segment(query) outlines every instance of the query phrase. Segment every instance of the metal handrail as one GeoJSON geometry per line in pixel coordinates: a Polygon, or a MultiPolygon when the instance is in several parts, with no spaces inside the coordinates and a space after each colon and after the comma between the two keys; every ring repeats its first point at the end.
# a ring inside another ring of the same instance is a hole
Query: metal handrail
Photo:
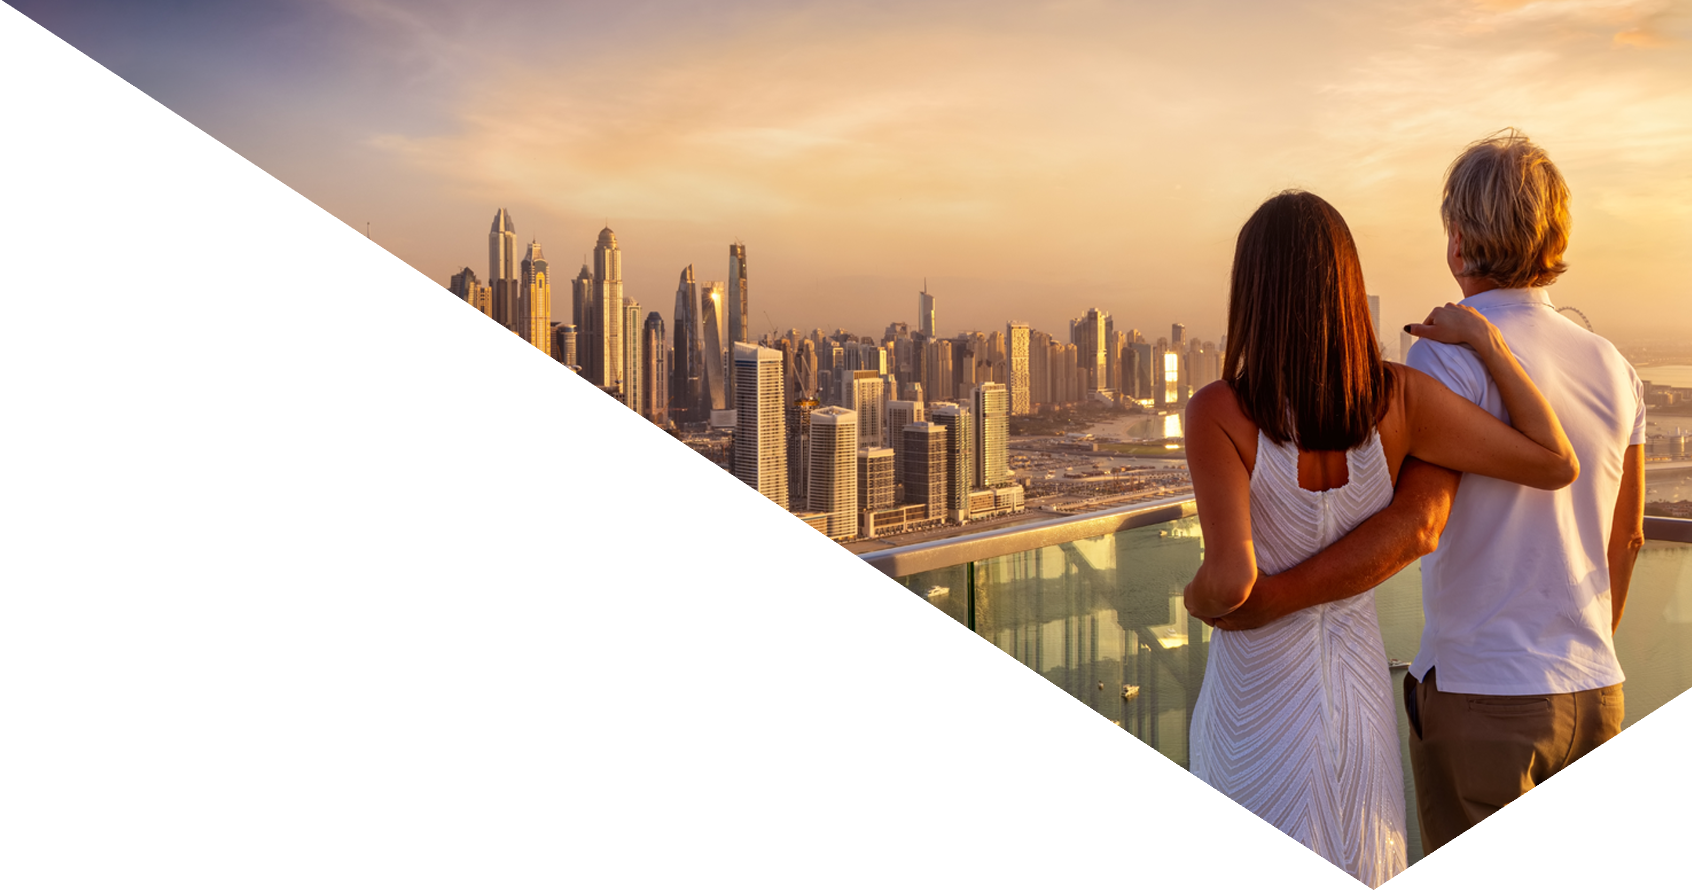
{"type": "Polygon", "coordinates": [[[462,630],[271,664],[176,684],[176,726],[178,730],[360,691],[585,643],[817,594],[967,564],[1185,518],[1197,513],[1190,494],[1159,501],[969,535],[779,569],[628,596],[462,630]]]}
{"type": "Polygon", "coordinates": [[[1644,532],[1646,540],[1652,540],[1682,543],[1692,543],[1692,519],[1683,519],[1663,517],[1645,517],[1644,532]]]}

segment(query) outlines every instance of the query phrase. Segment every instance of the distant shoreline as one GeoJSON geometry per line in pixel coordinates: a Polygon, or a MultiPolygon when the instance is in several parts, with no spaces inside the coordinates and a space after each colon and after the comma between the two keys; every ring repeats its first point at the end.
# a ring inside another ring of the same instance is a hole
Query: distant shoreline
{"type": "Polygon", "coordinates": [[[235,496],[260,496],[268,494],[300,493],[304,491],[326,491],[337,488],[360,488],[374,484],[412,484],[421,481],[437,481],[446,477],[477,477],[516,472],[545,471],[556,471],[569,468],[569,464],[560,463],[555,466],[518,466],[507,469],[480,469],[470,472],[438,472],[394,479],[390,477],[356,477],[350,481],[314,481],[304,484],[284,484],[262,488],[231,488],[226,491],[210,491],[210,493],[176,494],[176,503],[194,503],[203,499],[226,499],[235,496]]]}

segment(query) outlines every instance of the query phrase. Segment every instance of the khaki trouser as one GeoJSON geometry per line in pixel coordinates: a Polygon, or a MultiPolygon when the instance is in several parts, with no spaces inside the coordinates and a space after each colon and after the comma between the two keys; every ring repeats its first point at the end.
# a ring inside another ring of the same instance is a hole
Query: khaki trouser
{"type": "Polygon", "coordinates": [[[1414,777],[1423,850],[1429,854],[1620,732],[1624,711],[1622,684],[1572,693],[1531,696],[1487,696],[1439,692],[1434,668],[1419,685],[1408,672],[1405,677],[1405,702],[1410,721],[1409,749],[1414,777]]]}

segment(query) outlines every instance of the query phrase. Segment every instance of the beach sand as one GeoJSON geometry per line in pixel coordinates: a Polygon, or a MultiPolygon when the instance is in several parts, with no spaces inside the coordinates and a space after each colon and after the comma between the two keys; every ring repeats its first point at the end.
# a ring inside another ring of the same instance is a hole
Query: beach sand
{"type": "MultiPolygon", "coordinates": [[[[632,808],[642,808],[652,815],[653,826],[663,826],[692,842],[702,842],[711,836],[664,820],[662,812],[645,804],[631,804],[628,808],[524,774],[452,748],[444,748],[421,739],[412,744],[416,750],[456,754],[474,761],[475,775],[496,774],[556,794],[573,806],[605,816],[619,816],[632,808]]],[[[910,887],[890,884],[850,870],[835,869],[795,859],[788,862],[788,874],[783,881],[783,887],[809,887],[815,889],[832,886],[851,887],[854,878],[864,891],[910,891],[910,887]]],[[[312,704],[263,712],[261,718],[272,720],[302,713],[313,716],[323,732],[323,742],[341,743],[382,734],[382,727],[312,704]]],[[[735,841],[734,853],[750,869],[756,865],[782,865],[782,855],[735,841]]],[[[213,676],[212,670],[176,661],[176,673],[185,680],[213,676]]],[[[592,831],[598,835],[615,838],[615,825],[592,831]]]]}

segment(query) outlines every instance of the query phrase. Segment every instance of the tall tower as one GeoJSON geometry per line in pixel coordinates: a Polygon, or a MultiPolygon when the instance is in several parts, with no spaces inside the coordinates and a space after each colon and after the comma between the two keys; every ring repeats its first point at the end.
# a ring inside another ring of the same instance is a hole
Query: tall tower
{"type": "Polygon", "coordinates": [[[623,307],[623,319],[621,329],[622,340],[621,349],[623,361],[622,399],[626,406],[639,414],[644,400],[641,388],[642,381],[641,372],[644,361],[640,305],[633,301],[625,301],[623,307]]]}
{"type": "Polygon", "coordinates": [[[702,348],[701,363],[701,380],[702,390],[701,411],[708,418],[711,413],[730,409],[727,399],[725,348],[724,339],[725,313],[723,284],[717,281],[700,284],[702,348]]]}
{"type": "Polygon", "coordinates": [[[1176,323],[1171,326],[1171,337],[1170,341],[1172,346],[1178,346],[1185,344],[1186,334],[1186,327],[1182,324],[1176,323]]]}
{"type": "Polygon", "coordinates": [[[882,424],[886,405],[885,383],[879,374],[872,370],[857,370],[852,373],[847,407],[858,412],[859,449],[869,449],[883,446],[882,424]]]}
{"type": "Polygon", "coordinates": [[[659,426],[664,426],[669,420],[669,412],[672,402],[669,396],[670,377],[666,359],[670,356],[665,337],[665,327],[662,315],[657,311],[652,311],[645,319],[642,331],[642,357],[640,381],[641,414],[659,426]]]}
{"type": "Polygon", "coordinates": [[[947,456],[948,446],[946,428],[933,422],[912,422],[901,431],[902,446],[901,455],[905,503],[926,505],[928,519],[943,520],[947,514],[948,494],[947,456]]]}
{"type": "Polygon", "coordinates": [[[552,318],[550,283],[547,264],[539,241],[532,241],[521,264],[522,287],[518,308],[518,321],[519,330],[531,344],[544,351],[549,350],[552,318]]]}
{"type": "Polygon", "coordinates": [[[905,427],[914,422],[924,421],[924,404],[920,401],[893,400],[887,403],[885,431],[887,445],[895,452],[894,471],[896,483],[902,483],[903,479],[902,459],[903,455],[903,434],[905,427]]]}
{"type": "Polygon", "coordinates": [[[918,311],[919,323],[919,330],[931,341],[937,337],[935,306],[935,297],[926,292],[926,279],[923,289],[919,294],[919,307],[918,311]]]}
{"type": "Polygon", "coordinates": [[[575,451],[575,555],[601,555],[623,549],[623,416],[623,394],[617,388],[588,388],[574,407],[575,451]]]}
{"type": "Polygon", "coordinates": [[[698,319],[698,289],[694,280],[693,269],[691,264],[680,273],[672,322],[674,344],[671,397],[670,403],[675,408],[677,420],[693,421],[696,417],[701,395],[700,368],[701,343],[698,319]]]}
{"type": "Polygon", "coordinates": [[[1081,372],[1082,397],[1094,391],[1106,389],[1108,385],[1108,373],[1106,352],[1108,347],[1107,327],[1110,321],[1109,314],[1096,308],[1091,308],[1080,318],[1072,323],[1072,341],[1076,348],[1078,366],[1081,372]]]}
{"type": "Polygon", "coordinates": [[[997,383],[984,383],[978,386],[972,406],[974,417],[976,440],[976,452],[974,477],[981,487],[994,488],[1009,484],[1011,479],[1008,461],[1008,430],[1009,396],[1004,385],[997,383]]]}
{"type": "Polygon", "coordinates": [[[364,251],[359,251],[359,260],[352,270],[352,349],[354,353],[354,396],[352,402],[359,413],[359,428],[376,429],[376,345],[382,341],[382,261],[376,257],[376,250],[371,245],[371,234],[364,232],[364,251]]]}
{"type": "Polygon", "coordinates": [[[489,239],[489,284],[492,294],[493,318],[502,325],[514,330],[513,307],[517,300],[519,287],[515,229],[507,209],[499,208],[493,221],[489,239]]]}
{"type": "Polygon", "coordinates": [[[1380,295],[1369,294],[1367,298],[1372,334],[1375,339],[1384,360],[1386,344],[1381,328],[1380,295]]]}
{"type": "Polygon", "coordinates": [[[593,254],[593,278],[592,282],[593,316],[596,330],[593,334],[595,340],[594,353],[595,368],[589,380],[602,387],[623,386],[625,375],[623,288],[621,273],[621,256],[613,230],[606,226],[599,234],[593,254]]]}
{"type": "MultiPolygon", "coordinates": [[[[737,242],[729,245],[729,276],[727,284],[728,330],[725,346],[731,351],[734,344],[751,342],[749,335],[749,308],[745,246],[737,242]]],[[[735,395],[736,383],[732,378],[728,381],[726,395],[729,408],[735,407],[735,395]]]]}
{"type": "Polygon", "coordinates": [[[874,449],[860,449],[857,455],[858,487],[858,508],[872,511],[894,506],[894,450],[883,447],[874,449]]]}
{"type": "Polygon", "coordinates": [[[969,410],[955,403],[930,404],[928,417],[946,430],[945,469],[946,510],[950,520],[962,524],[970,519],[970,491],[975,472],[973,433],[974,421],[969,410]]]}
{"type": "Polygon", "coordinates": [[[478,282],[469,267],[452,275],[452,284],[447,285],[447,367],[447,412],[445,433],[472,432],[480,427],[475,376],[475,351],[477,347],[477,335],[486,331],[487,320],[480,320],[487,312],[487,286],[478,282]]]}
{"type": "Polygon", "coordinates": [[[1008,322],[1007,327],[1007,365],[1008,369],[1007,382],[1010,400],[1009,411],[1012,415],[1029,415],[1031,411],[1030,325],[1020,322],[1008,322]]]}
{"type": "Polygon", "coordinates": [[[734,434],[734,470],[737,477],[785,509],[789,507],[785,414],[782,398],[784,389],[781,354],[777,350],[742,343],[734,345],[734,377],[736,381],[737,400],[734,434]]]}
{"type": "Polygon", "coordinates": [[[857,535],[857,414],[851,410],[831,406],[816,409],[810,415],[810,451],[808,471],[808,506],[811,511],[827,513],[826,532],[833,539],[849,539],[857,535]]]}

